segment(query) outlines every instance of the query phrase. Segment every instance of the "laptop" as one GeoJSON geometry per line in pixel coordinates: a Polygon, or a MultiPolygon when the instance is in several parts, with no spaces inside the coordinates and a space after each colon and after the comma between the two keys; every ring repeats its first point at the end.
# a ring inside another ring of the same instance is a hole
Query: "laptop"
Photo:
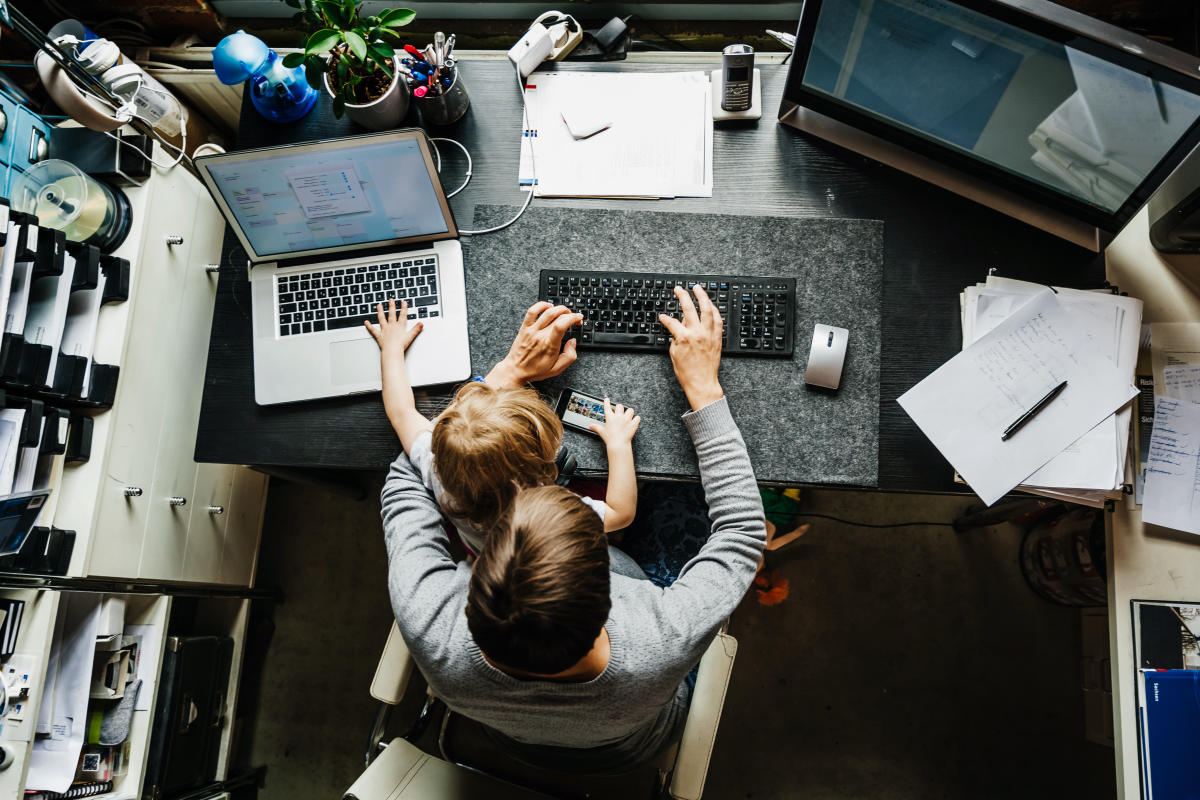
{"type": "Polygon", "coordinates": [[[408,325],[424,322],[424,331],[409,348],[405,364],[413,387],[463,380],[471,376],[462,250],[455,221],[435,166],[428,137],[418,128],[391,132],[225,153],[194,159],[199,174],[249,256],[255,399],[261,406],[378,391],[381,387],[379,348],[362,321],[377,321],[376,304],[408,299],[408,325]]]}

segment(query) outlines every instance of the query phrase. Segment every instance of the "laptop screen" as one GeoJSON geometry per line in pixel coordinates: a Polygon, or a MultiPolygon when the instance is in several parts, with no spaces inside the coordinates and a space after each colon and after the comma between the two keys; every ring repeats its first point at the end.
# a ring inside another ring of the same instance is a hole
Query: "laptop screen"
{"type": "Polygon", "coordinates": [[[453,222],[420,133],[402,133],[226,154],[197,160],[198,167],[253,259],[335,253],[385,245],[454,237],[453,222]]]}

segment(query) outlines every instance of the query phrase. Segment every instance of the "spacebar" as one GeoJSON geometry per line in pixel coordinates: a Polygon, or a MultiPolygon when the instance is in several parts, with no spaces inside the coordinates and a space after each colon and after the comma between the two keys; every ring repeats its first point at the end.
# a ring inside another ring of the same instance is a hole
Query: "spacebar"
{"type": "Polygon", "coordinates": [[[597,344],[642,345],[653,345],[655,336],[648,334],[608,333],[595,332],[592,337],[592,343],[597,344]]]}

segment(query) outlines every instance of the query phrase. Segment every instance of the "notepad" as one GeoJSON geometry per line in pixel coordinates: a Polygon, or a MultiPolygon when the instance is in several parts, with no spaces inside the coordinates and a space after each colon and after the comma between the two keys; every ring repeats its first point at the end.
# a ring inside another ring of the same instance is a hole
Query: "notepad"
{"type": "Polygon", "coordinates": [[[1200,404],[1158,395],[1156,399],[1154,425],[1147,462],[1142,517],[1144,523],[1158,525],[1189,533],[1200,534],[1200,404]]]}
{"type": "Polygon", "coordinates": [[[998,325],[899,398],[900,405],[988,506],[995,502],[1134,397],[1137,392],[1123,371],[1090,344],[1081,321],[1049,288],[1029,299],[998,325]],[[1063,380],[1069,386],[1011,439],[1001,442],[1002,432],[1063,380]]]}

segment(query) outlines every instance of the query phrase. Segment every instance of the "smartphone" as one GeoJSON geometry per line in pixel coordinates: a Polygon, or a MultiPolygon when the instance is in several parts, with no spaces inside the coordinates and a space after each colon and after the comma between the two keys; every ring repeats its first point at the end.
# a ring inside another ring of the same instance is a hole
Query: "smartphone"
{"type": "Polygon", "coordinates": [[[724,48],[722,62],[723,91],[722,96],[722,109],[729,112],[747,111],[751,109],[754,53],[752,46],[741,44],[733,44],[724,48]]]}
{"type": "Polygon", "coordinates": [[[587,427],[597,423],[603,424],[605,420],[605,412],[602,398],[598,398],[570,388],[565,388],[561,393],[557,402],[555,411],[562,421],[563,425],[585,433],[597,435],[587,427]]]}

